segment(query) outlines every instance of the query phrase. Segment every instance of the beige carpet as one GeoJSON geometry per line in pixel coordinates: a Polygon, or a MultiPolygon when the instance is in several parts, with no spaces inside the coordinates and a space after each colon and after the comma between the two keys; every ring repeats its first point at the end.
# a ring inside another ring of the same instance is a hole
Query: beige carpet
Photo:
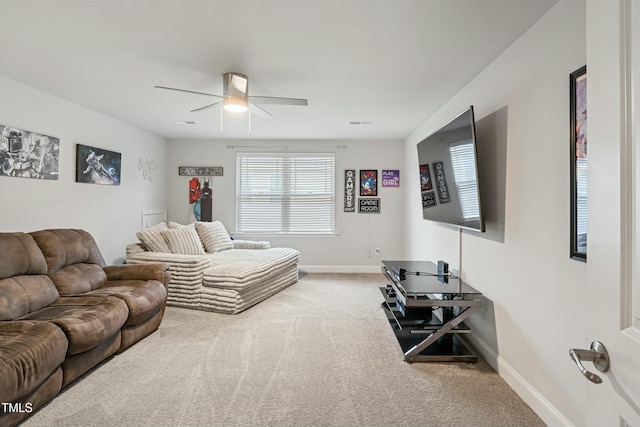
{"type": "Polygon", "coordinates": [[[25,422],[25,426],[408,426],[539,426],[544,424],[533,412],[486,363],[406,363],[380,305],[382,299],[377,287],[384,284],[382,274],[308,274],[292,287],[236,316],[169,307],[160,329],[122,354],[115,357],[80,380],[25,422]]]}

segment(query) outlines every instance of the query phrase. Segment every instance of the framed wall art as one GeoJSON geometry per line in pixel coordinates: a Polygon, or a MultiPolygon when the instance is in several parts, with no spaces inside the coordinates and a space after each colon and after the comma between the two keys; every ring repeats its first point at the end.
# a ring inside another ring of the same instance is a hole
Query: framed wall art
{"type": "Polygon", "coordinates": [[[587,222],[588,218],[587,205],[587,174],[588,170],[587,143],[587,74],[586,65],[570,74],[570,205],[571,222],[570,239],[571,244],[570,253],[570,258],[582,261],[587,261],[587,222]]]}
{"type": "Polygon", "coordinates": [[[377,214],[381,213],[381,207],[380,198],[358,198],[358,205],[359,203],[358,213],[365,214],[377,214]]]}
{"type": "Polygon", "coordinates": [[[382,187],[400,187],[400,170],[382,170],[382,187]]]}
{"type": "Polygon", "coordinates": [[[377,170],[360,170],[360,196],[377,196],[377,170]]]}
{"type": "Polygon", "coordinates": [[[194,177],[189,180],[188,186],[189,190],[189,204],[193,206],[192,210],[195,221],[212,222],[212,195],[213,191],[210,185],[210,177],[194,177]]]}
{"type": "Polygon", "coordinates": [[[355,212],[355,196],[356,174],[356,170],[345,170],[345,177],[344,212],[355,212]]]}
{"type": "Polygon", "coordinates": [[[111,151],[94,147],[77,144],[76,159],[76,182],[107,185],[120,185],[121,173],[121,153],[111,151]]]}
{"type": "Polygon", "coordinates": [[[223,167],[200,167],[184,166],[180,166],[177,173],[181,176],[223,176],[223,167]]]}
{"type": "Polygon", "coordinates": [[[52,180],[58,180],[59,174],[58,168],[59,160],[59,139],[54,137],[3,125],[0,125],[0,176],[5,176],[52,180]]]}

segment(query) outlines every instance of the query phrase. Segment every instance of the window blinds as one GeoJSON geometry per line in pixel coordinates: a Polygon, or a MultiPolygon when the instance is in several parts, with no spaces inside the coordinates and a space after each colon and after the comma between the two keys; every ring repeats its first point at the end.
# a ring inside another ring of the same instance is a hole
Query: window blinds
{"type": "Polygon", "coordinates": [[[335,229],[335,155],[331,153],[314,154],[310,153],[238,153],[236,173],[236,228],[238,232],[295,233],[333,233],[335,229]]]}

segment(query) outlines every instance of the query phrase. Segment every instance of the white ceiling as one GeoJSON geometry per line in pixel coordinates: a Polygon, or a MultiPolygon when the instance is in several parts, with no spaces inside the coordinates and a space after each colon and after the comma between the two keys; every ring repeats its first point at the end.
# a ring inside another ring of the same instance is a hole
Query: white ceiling
{"type": "Polygon", "coordinates": [[[250,95],[308,98],[309,107],[268,105],[262,106],[276,117],[268,120],[251,117],[251,139],[404,139],[554,5],[558,0],[155,0],[0,0],[0,75],[169,138],[247,138],[248,123],[245,115],[235,119],[225,114],[224,133],[220,131],[220,109],[214,109],[190,114],[190,110],[215,102],[215,98],[154,89],[155,84],[217,94],[222,94],[222,74],[230,71],[248,74],[250,95]],[[172,121],[197,121],[196,125],[177,125],[172,121]],[[371,121],[371,125],[350,125],[349,121],[371,121]]]}

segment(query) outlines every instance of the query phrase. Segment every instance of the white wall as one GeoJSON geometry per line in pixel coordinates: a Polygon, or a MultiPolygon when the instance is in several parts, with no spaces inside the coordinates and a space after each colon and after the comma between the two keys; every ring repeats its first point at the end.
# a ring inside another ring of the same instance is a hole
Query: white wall
{"type": "Polygon", "coordinates": [[[406,254],[408,258],[433,260],[442,259],[461,269],[463,279],[483,293],[486,299],[482,311],[471,317],[472,332],[469,337],[486,358],[549,425],[584,424],[585,386],[567,354],[572,345],[585,343],[586,293],[586,264],[570,259],[569,164],[569,74],[586,63],[585,26],[585,0],[565,0],[560,2],[405,141],[405,168],[417,170],[416,144],[456,115],[469,105],[474,105],[478,127],[481,189],[487,216],[487,233],[459,232],[421,220],[418,183],[410,182],[404,187],[407,209],[405,219],[406,254]]]}
{"type": "Polygon", "coordinates": [[[2,209],[0,215],[0,231],[22,231],[27,232],[48,228],[83,228],[95,237],[107,264],[120,263],[124,256],[126,243],[136,242],[135,232],[141,228],[141,217],[143,209],[164,209],[166,201],[166,140],[127,124],[5,78],[0,77],[0,124],[60,138],[59,179],[50,181],[15,177],[0,177],[0,194],[2,201],[2,209]],[[79,143],[122,153],[121,186],[94,185],[75,182],[76,146],[79,143]],[[139,159],[152,161],[158,166],[150,181],[143,179],[142,172],[138,170],[139,159]]]}
{"type": "Polygon", "coordinates": [[[403,188],[410,180],[402,169],[402,141],[302,141],[210,140],[170,140],[168,152],[168,211],[170,221],[185,223],[194,220],[188,200],[188,182],[190,177],[178,176],[178,166],[223,166],[224,176],[210,178],[213,191],[213,217],[222,221],[232,235],[235,230],[235,172],[236,152],[247,151],[329,152],[336,152],[336,228],[338,237],[296,237],[245,235],[235,237],[246,239],[270,240],[273,246],[284,246],[298,249],[301,253],[301,267],[308,271],[352,272],[379,271],[381,259],[402,258],[403,188]],[[344,169],[378,169],[378,195],[381,199],[381,214],[343,213],[344,185],[344,169]],[[400,188],[384,188],[380,182],[382,169],[400,169],[400,188]],[[369,252],[376,248],[381,248],[381,257],[371,257],[369,252]]]}

